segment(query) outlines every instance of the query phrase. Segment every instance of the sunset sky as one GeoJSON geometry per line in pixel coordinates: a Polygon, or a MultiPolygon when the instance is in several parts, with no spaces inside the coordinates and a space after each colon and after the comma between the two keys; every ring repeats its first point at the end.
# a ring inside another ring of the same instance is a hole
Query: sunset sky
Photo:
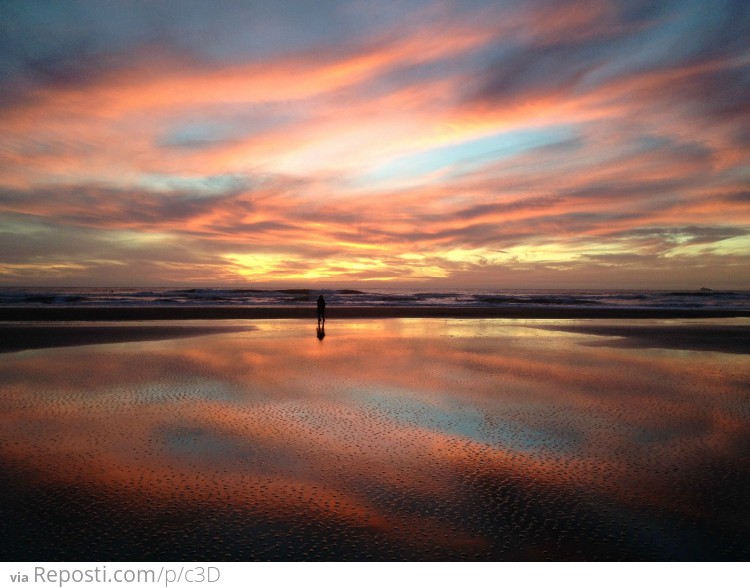
{"type": "Polygon", "coordinates": [[[550,287],[750,288],[750,3],[745,0],[576,0],[222,1],[3,1],[0,5],[0,285],[331,285],[513,288],[550,287]]]}

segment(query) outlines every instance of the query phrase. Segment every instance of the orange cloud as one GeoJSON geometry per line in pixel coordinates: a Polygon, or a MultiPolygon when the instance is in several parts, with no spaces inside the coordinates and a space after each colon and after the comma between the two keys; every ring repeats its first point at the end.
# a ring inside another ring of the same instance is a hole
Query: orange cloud
{"type": "MultiPolygon", "coordinates": [[[[487,7],[455,17],[450,8],[431,10],[342,43],[227,61],[203,59],[156,43],[142,45],[114,66],[62,83],[30,83],[0,109],[0,213],[14,240],[37,252],[47,231],[45,261],[20,253],[4,265],[3,276],[14,281],[67,263],[82,268],[79,275],[106,277],[98,260],[119,260],[124,280],[137,261],[127,255],[160,242],[195,251],[195,275],[207,281],[346,279],[455,280],[483,274],[485,284],[518,275],[516,268],[550,277],[563,267],[583,277],[597,273],[596,255],[628,255],[644,271],[665,267],[663,254],[674,245],[665,237],[660,244],[609,236],[651,228],[654,235],[703,233],[709,224],[717,238],[710,252],[723,285],[741,287],[722,242],[735,239],[726,250],[739,259],[747,254],[742,235],[750,223],[742,193],[747,189],[746,103],[741,85],[749,59],[727,39],[712,44],[698,36],[702,51],[681,51],[668,20],[702,28],[696,14],[629,17],[611,3],[549,5],[542,3],[512,8],[487,7]],[[97,258],[51,247],[53,234],[86,227],[98,245],[140,232],[118,251],[97,258]],[[677,46],[670,56],[655,47],[633,53],[651,34],[677,46]]],[[[188,257],[157,259],[152,278],[192,281],[188,257]]],[[[672,284],[685,282],[695,269],[689,264],[672,269],[672,284]]]]}

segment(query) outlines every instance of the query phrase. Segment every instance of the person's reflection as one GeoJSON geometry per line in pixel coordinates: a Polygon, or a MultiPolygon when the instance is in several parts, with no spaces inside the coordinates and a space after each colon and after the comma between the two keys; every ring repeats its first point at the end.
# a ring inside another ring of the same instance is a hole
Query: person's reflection
{"type": "Polygon", "coordinates": [[[322,340],[325,336],[325,327],[323,323],[322,325],[318,325],[316,330],[317,334],[317,338],[322,341],[322,340]]]}

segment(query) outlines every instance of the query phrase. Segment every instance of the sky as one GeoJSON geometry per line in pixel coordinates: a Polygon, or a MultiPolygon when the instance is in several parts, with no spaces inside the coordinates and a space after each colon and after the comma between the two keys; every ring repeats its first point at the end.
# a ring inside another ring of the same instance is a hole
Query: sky
{"type": "Polygon", "coordinates": [[[744,0],[528,0],[268,1],[4,0],[0,5],[0,285],[330,285],[509,288],[750,288],[750,3],[744,0]]]}

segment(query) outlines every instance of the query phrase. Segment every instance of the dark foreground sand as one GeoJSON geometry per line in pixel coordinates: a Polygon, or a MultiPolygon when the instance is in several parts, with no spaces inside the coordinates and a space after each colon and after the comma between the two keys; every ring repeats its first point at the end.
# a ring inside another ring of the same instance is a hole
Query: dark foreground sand
{"type": "Polygon", "coordinates": [[[626,348],[659,348],[744,354],[750,353],[750,325],[718,325],[701,323],[672,325],[656,324],[650,321],[641,325],[593,324],[555,325],[545,325],[541,327],[545,329],[593,335],[600,337],[616,337],[615,341],[611,339],[587,343],[591,345],[602,345],[626,348]]]}
{"type": "Polygon", "coordinates": [[[251,327],[193,326],[106,326],[99,325],[71,326],[58,325],[30,326],[8,326],[0,325],[0,353],[4,353],[30,349],[77,346],[81,345],[173,339],[253,329],[251,327]]]}
{"type": "MultiPolygon", "coordinates": [[[[707,324],[703,323],[674,325],[657,323],[653,320],[644,320],[643,324],[614,324],[609,320],[603,320],[600,324],[580,323],[573,321],[567,324],[552,324],[545,322],[532,326],[541,329],[593,335],[598,338],[585,343],[586,345],[628,348],[657,348],[742,354],[750,354],[750,325],[707,324]]],[[[0,323],[0,354],[24,350],[97,344],[175,339],[249,330],[256,328],[250,325],[234,326],[137,325],[133,326],[92,324],[72,326],[64,324],[38,324],[5,326],[0,323]]]]}
{"type": "MultiPolygon", "coordinates": [[[[327,313],[328,319],[399,318],[508,318],[531,319],[645,319],[750,317],[750,311],[736,310],[682,309],[581,308],[476,308],[454,307],[329,307],[327,313]]],[[[315,318],[316,309],[312,307],[159,307],[145,308],[115,307],[76,307],[72,308],[50,307],[34,308],[30,307],[0,308],[0,321],[65,321],[180,320],[271,319],[296,319],[315,318]]]]}
{"type": "MultiPolygon", "coordinates": [[[[750,318],[750,312],[734,310],[646,309],[609,308],[603,309],[549,308],[503,309],[448,307],[334,307],[328,312],[329,325],[340,324],[361,319],[417,318],[432,319],[500,319],[539,320],[538,328],[594,335],[604,338],[588,344],[624,347],[647,347],[746,354],[750,352],[750,324],[706,324],[705,319],[750,318]],[[677,324],[663,323],[673,319],[704,319],[699,321],[677,324]],[[562,324],[545,322],[552,320],[566,320],[572,322],[562,324]],[[576,322],[582,319],[593,319],[593,321],[576,322]]],[[[198,307],[165,307],[161,308],[0,308],[0,353],[31,349],[180,338],[254,329],[248,325],[130,325],[127,321],[183,321],[308,319],[314,324],[314,309],[303,307],[252,307],[236,308],[198,307]],[[79,321],[85,324],[71,325],[68,321],[79,321]]]]}

